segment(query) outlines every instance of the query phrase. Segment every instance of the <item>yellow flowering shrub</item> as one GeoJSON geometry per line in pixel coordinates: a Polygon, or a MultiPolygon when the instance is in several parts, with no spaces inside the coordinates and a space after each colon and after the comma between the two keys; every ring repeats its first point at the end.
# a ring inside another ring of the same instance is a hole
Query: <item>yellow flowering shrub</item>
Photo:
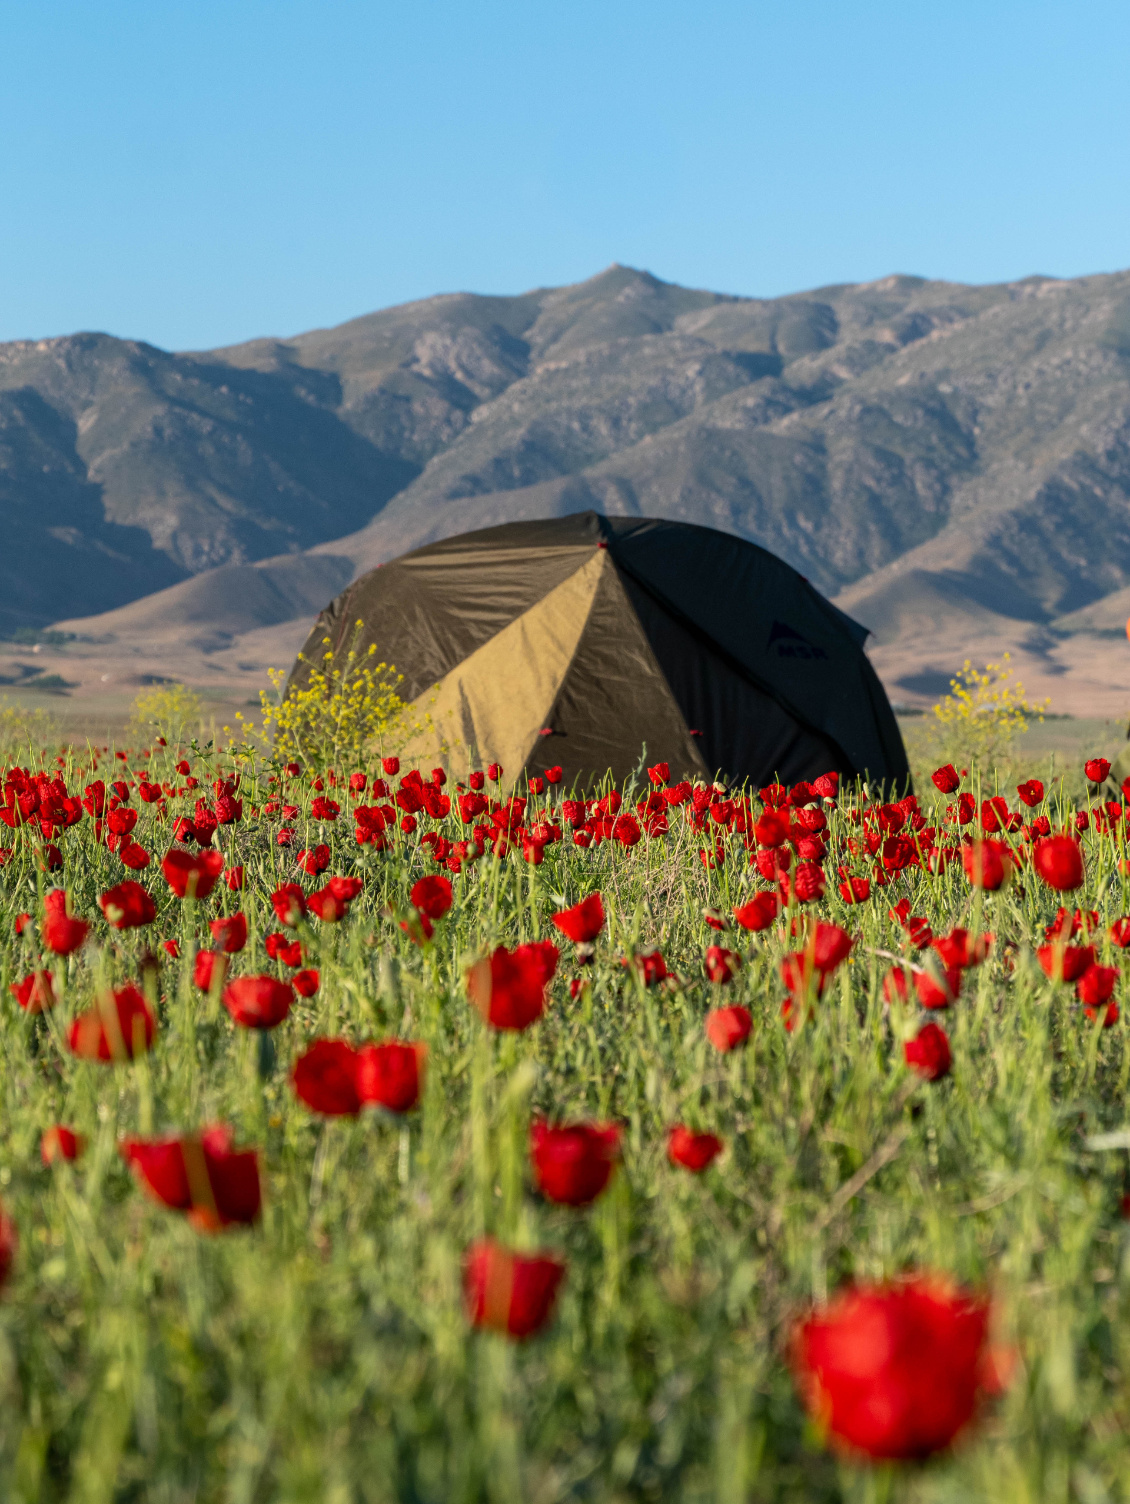
{"type": "Polygon", "coordinates": [[[143,736],[155,731],[173,745],[197,731],[201,715],[201,701],[196,693],[180,682],[152,686],[139,693],[132,704],[131,721],[143,736]]]}
{"type": "MultiPolygon", "coordinates": [[[[337,666],[329,637],[322,639],[326,650],[320,663],[310,663],[307,683],[283,696],[287,674],[274,668],[268,672],[276,695],[261,691],[262,721],[261,734],[273,741],[274,753],[281,760],[299,760],[312,769],[359,763],[374,748],[395,753],[415,728],[410,722],[409,707],[398,694],[403,678],[390,663],[376,661],[376,644],[360,655],[351,647],[341,668],[337,666]]],[[[354,643],[363,624],[356,622],[354,643]]]]}
{"type": "Polygon", "coordinates": [[[951,692],[934,707],[934,714],[942,729],[947,753],[953,761],[975,760],[987,765],[999,758],[1016,736],[1025,732],[1031,719],[1042,720],[1050,701],[1030,703],[1020,681],[1014,678],[1009,654],[1005,653],[1001,662],[987,664],[984,670],[977,670],[967,658],[958,674],[950,682],[951,692]]]}

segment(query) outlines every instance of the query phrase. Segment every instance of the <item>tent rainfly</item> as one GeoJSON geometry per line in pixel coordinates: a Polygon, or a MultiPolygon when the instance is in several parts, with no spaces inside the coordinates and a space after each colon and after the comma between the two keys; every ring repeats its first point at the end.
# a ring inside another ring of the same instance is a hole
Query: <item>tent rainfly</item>
{"type": "Polygon", "coordinates": [[[565,785],[590,783],[610,770],[619,781],[639,764],[645,745],[648,762],[668,761],[672,776],[725,774],[732,780],[797,782],[833,770],[902,788],[910,786],[907,759],[894,715],[862,647],[868,632],[831,604],[791,567],[755,544],[710,528],[668,521],[585,514],[496,526],[421,547],[358,578],[321,613],[290,678],[293,687],[332,649],[339,667],[350,647],[366,652],[370,644],[404,677],[400,692],[427,726],[405,750],[410,760],[443,762],[454,776],[497,761],[509,777],[561,766],[565,785]]]}

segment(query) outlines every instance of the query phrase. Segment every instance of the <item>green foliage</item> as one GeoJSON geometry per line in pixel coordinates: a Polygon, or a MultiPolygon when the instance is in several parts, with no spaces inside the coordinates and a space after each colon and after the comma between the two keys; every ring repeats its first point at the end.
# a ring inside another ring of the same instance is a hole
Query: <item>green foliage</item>
{"type": "MultiPolygon", "coordinates": [[[[725,937],[746,963],[726,989],[703,980],[704,906],[727,910],[760,884],[737,837],[717,871],[699,861],[702,835],[675,817],[668,837],[634,847],[549,845],[542,866],[488,856],[455,877],[456,905],[421,949],[400,929],[413,880],[435,867],[416,835],[383,852],[357,847],[345,814],[325,827],[312,818],[309,783],[270,784],[251,760],[241,763],[245,818],[216,837],[248,884],[193,906],[173,899],[154,866],[139,874],[159,907],[152,928],[115,933],[100,918],[96,896],[128,874],[85,819],[59,839],[75,912],[95,920],[94,944],[53,966],[60,1003],[51,1014],[27,1017],[7,987],[41,961],[35,931],[14,937],[15,915],[38,912],[45,887],[34,826],[5,833],[13,853],[0,872],[0,1196],[20,1231],[20,1252],[0,1306],[0,1498],[61,1501],[412,1501],[846,1501],[864,1498],[877,1480],[826,1452],[795,1398],[786,1359],[794,1315],[844,1281],[925,1265],[995,1291],[1000,1337],[1018,1353],[1012,1386],[953,1457],[892,1475],[890,1499],[935,1504],[1130,1498],[1125,1416],[1130,1410],[1130,1259],[1119,1209],[1126,1155],[1087,1152],[1087,1136],[1125,1122],[1130,1043],[1123,1021],[1105,1032],[1083,1020],[1070,989],[1047,982],[1031,954],[1058,901],[1033,878],[976,899],[957,868],[899,874],[866,904],[845,907],[832,884],[818,911],[859,936],[851,957],[792,1035],[779,1018],[785,927],[725,937]],[[208,942],[207,919],[243,908],[251,930],[238,972],[274,972],[263,943],[277,925],[268,894],[296,876],[294,850],[327,840],[334,872],[357,872],[366,884],[347,921],[305,932],[322,988],[274,1032],[274,1062],[191,982],[193,947],[208,942]],[[115,1151],[119,1138],[224,1120],[261,1151],[266,1201],[260,1226],[207,1238],[139,1192],[115,1151]],[[929,1087],[906,1071],[901,1044],[916,1020],[881,997],[889,955],[908,955],[908,938],[887,911],[903,895],[940,933],[954,923],[992,930],[997,943],[944,1020],[954,1051],[953,1077],[929,1087]],[[293,1097],[288,1072],[313,1037],[341,1034],[355,1042],[397,1034],[427,1042],[430,1066],[422,1108],[410,1118],[317,1119],[293,1097]],[[524,1035],[489,1035],[465,1000],[464,968],[491,947],[554,935],[550,915],[599,887],[610,918],[591,965],[578,967],[567,941],[546,1018],[524,1035]],[[553,1327],[523,1346],[469,1333],[460,1302],[460,1258],[483,1228],[522,1246],[560,1249],[569,1270],[553,1327]],[[524,1142],[532,1112],[623,1123],[624,1161],[606,1195],[586,1212],[556,1207],[531,1195],[524,1142]],[[103,980],[126,980],[149,949],[162,955],[158,1042],[148,1059],[118,1068],[77,1061],[64,1048],[66,1025],[103,980]],[[701,1178],[666,1162],[665,1129],[677,1118],[725,1138],[726,1155],[701,1178]],[[745,1003],[756,1023],[746,1049],[721,1057],[703,1039],[704,1012],[718,1001],[745,1003]],[[40,1132],[59,1122],[88,1136],[84,1158],[46,1170],[39,1161],[40,1132]],[[683,981],[647,991],[620,960],[658,945],[683,981]],[[297,805],[293,848],[277,843],[280,815],[251,816],[271,799],[297,805]]],[[[1083,904],[1108,922],[1128,908],[1123,839],[1090,834],[1083,904]]],[[[143,806],[134,837],[159,857],[200,790],[143,806]]],[[[849,854],[860,826],[832,814],[830,871],[849,854]]],[[[172,745],[144,763],[152,779],[177,784],[172,745]]],[[[197,761],[201,787],[232,767],[197,761]]],[[[1046,810],[1058,826],[1067,813],[1054,790],[1046,810]]],[[[70,787],[93,775],[69,764],[70,787]]]]}

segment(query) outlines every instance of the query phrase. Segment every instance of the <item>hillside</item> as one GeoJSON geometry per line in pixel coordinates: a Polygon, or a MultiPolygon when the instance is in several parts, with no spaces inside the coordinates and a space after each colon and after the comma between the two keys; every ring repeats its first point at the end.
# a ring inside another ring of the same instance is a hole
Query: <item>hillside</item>
{"type": "Polygon", "coordinates": [[[1011,649],[1054,697],[1130,699],[1130,654],[1114,638],[1130,586],[1130,273],[974,288],[901,276],[765,301],[683,289],[626,267],[614,267],[583,284],[504,298],[450,295],[383,311],[329,330],[186,355],[95,335],[0,346],[0,499],[19,544],[3,556],[0,628],[62,621],[131,651],[195,610],[208,632],[169,633],[182,651],[210,649],[209,670],[252,660],[248,631],[276,645],[299,639],[319,590],[424,541],[488,522],[589,508],[699,520],[752,538],[782,555],[875,631],[874,657],[896,700],[927,697],[969,648],[1011,649]],[[305,557],[292,597],[261,579],[260,563],[305,557]],[[293,631],[279,633],[291,599],[293,631]]]}

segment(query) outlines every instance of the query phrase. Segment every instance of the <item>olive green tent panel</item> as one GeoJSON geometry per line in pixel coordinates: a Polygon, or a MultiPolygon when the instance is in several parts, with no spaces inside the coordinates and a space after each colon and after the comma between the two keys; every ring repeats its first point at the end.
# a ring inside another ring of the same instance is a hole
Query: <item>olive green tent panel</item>
{"type": "Polygon", "coordinates": [[[403,694],[432,715],[433,725],[414,746],[422,761],[446,740],[451,767],[498,761],[514,773],[562,765],[566,781],[628,771],[646,753],[680,772],[723,772],[735,778],[799,780],[833,769],[907,788],[909,770],[897,723],[862,646],[867,634],[785,563],[758,546],[710,528],[648,519],[606,517],[592,512],[491,528],[425,546],[356,580],[321,614],[290,679],[300,685],[328,643],[339,664],[351,645],[364,652],[371,645],[404,676],[403,694]]]}

